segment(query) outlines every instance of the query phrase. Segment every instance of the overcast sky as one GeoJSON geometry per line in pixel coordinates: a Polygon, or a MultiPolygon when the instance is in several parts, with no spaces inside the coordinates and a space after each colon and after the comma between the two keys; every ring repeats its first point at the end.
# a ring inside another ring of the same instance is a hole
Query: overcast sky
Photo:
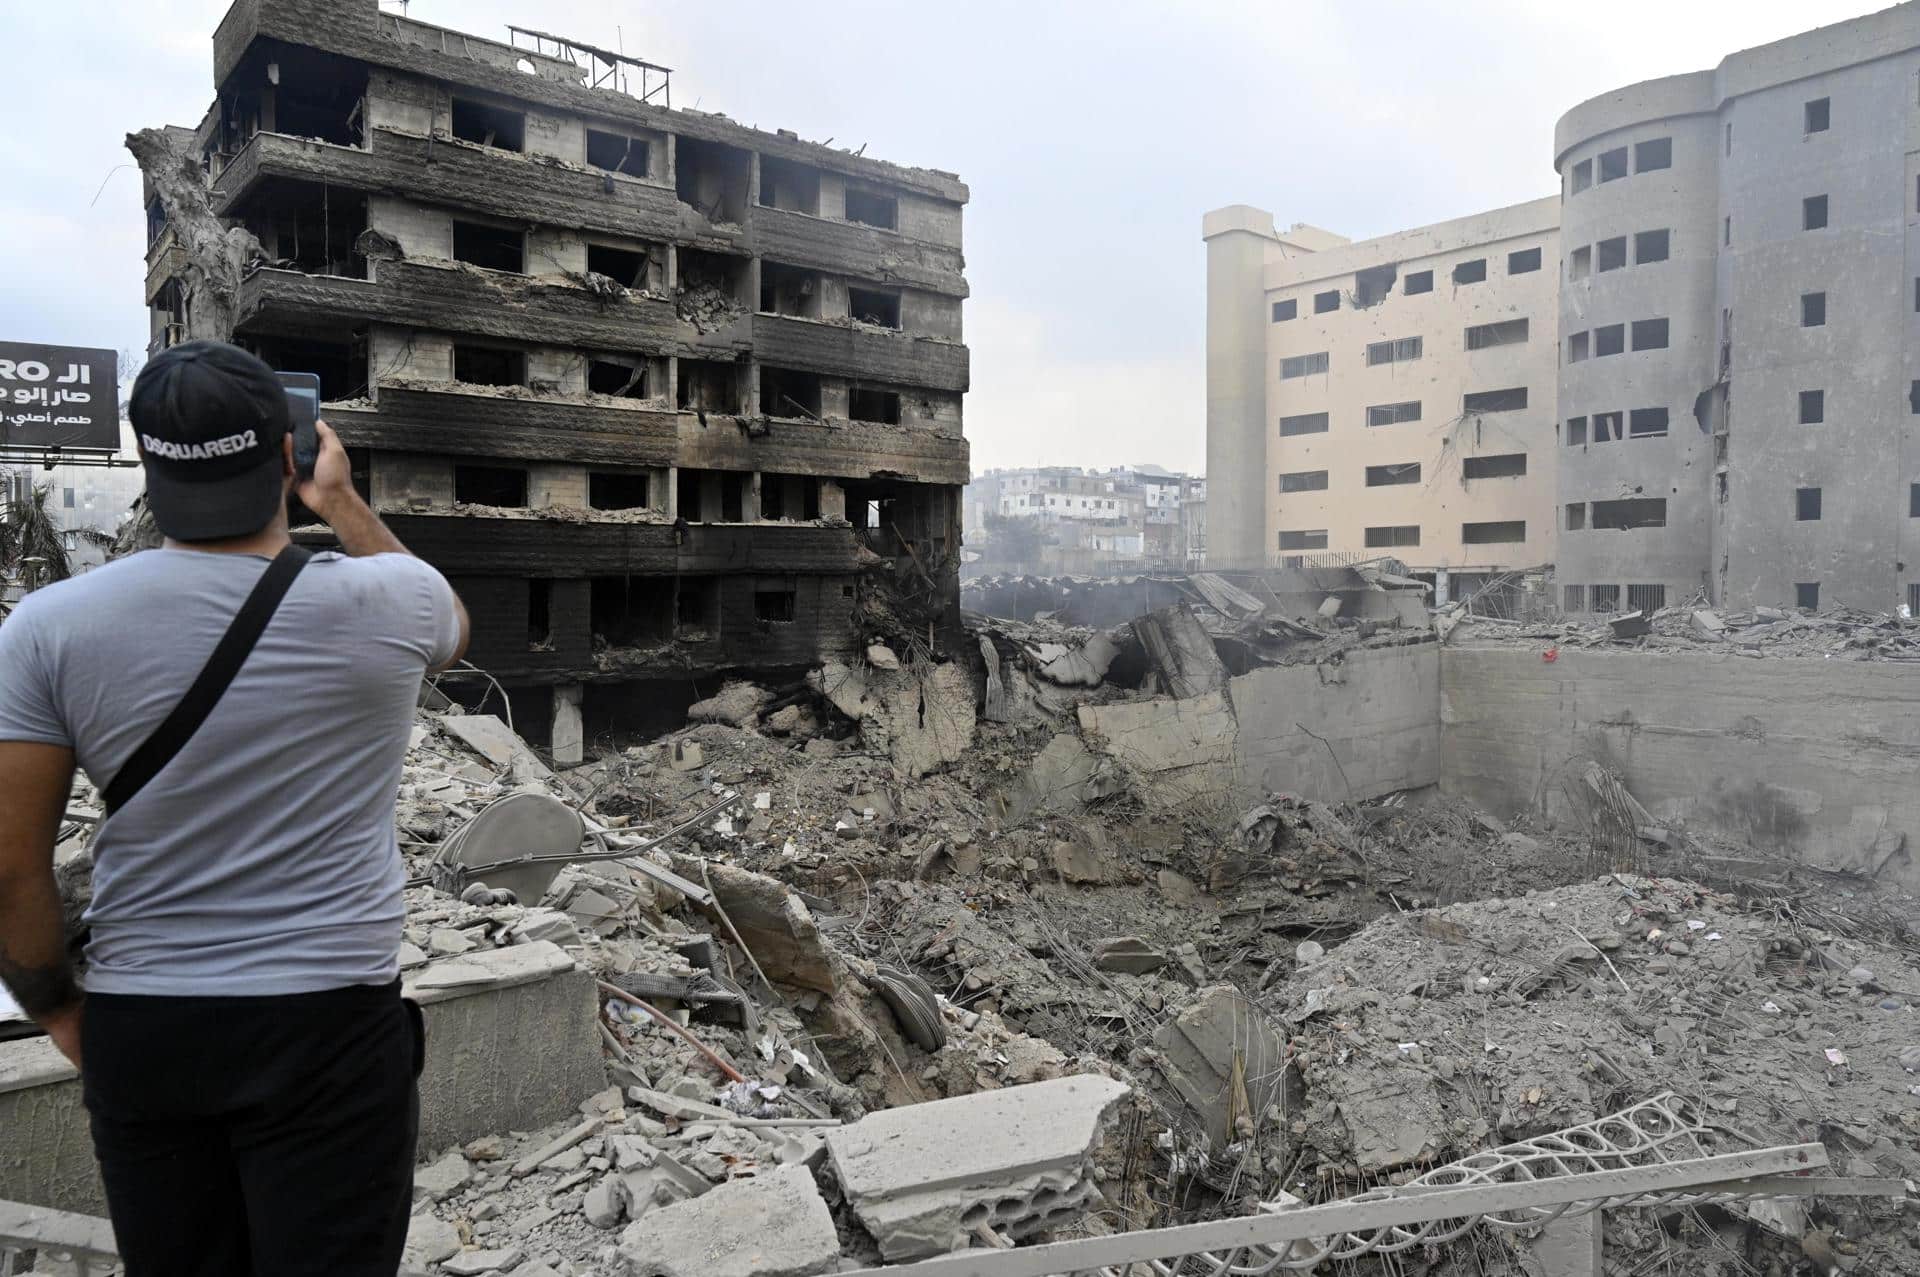
{"type": "MultiPolygon", "coordinates": [[[[1204,464],[1204,255],[1198,228],[1205,209],[1244,202],[1359,239],[1551,194],[1553,123],[1574,102],[1632,81],[1710,67],[1727,53],[1883,7],[1846,0],[1612,0],[1598,5],[1476,0],[1453,4],[1336,0],[1225,3],[1122,0],[966,0],[945,4],[731,0],[651,4],[580,0],[412,0],[411,17],[501,39],[510,20],[628,51],[674,68],[674,101],[903,163],[956,171],[972,188],[965,229],[973,378],[964,413],[975,466],[1154,463],[1198,472],[1204,464]]],[[[0,140],[0,338],[145,350],[140,183],[120,139],[143,125],[196,123],[212,98],[210,35],[227,5],[215,0],[90,0],[9,5],[0,14],[0,47],[11,49],[12,123],[0,140]]]]}

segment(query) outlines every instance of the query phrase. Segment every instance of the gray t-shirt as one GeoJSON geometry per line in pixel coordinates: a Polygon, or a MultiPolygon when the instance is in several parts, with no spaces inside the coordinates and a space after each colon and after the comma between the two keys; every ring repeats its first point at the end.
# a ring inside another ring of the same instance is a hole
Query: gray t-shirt
{"type": "MultiPolygon", "coordinates": [[[[220,702],[180,753],[100,829],[95,843],[88,989],[146,995],[281,995],[389,981],[396,977],[404,907],[393,808],[421,677],[453,655],[458,628],[453,590],[433,567],[401,553],[352,558],[322,553],[307,564],[220,702]]],[[[267,565],[264,557],[155,548],[29,594],[0,627],[0,739],[68,745],[93,783],[103,787],[181,698],[267,565]]]]}

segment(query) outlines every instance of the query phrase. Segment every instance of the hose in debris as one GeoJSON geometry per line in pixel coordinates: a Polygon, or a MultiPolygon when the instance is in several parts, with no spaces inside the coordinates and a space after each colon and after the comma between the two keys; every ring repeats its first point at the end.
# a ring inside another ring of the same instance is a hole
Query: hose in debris
{"type": "Polygon", "coordinates": [[[691,1045],[732,1082],[745,1083],[749,1080],[724,1059],[679,1024],[650,1004],[623,989],[604,981],[596,980],[596,985],[602,993],[638,1007],[691,1045]]]}

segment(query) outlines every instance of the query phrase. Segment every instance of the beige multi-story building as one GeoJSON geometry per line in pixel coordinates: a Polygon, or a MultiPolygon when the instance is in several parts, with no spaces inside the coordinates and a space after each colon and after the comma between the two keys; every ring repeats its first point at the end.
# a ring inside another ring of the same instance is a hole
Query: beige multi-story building
{"type": "Polygon", "coordinates": [[[1209,251],[1208,382],[1209,564],[1230,567],[1293,561],[1346,561],[1391,554],[1415,570],[1466,585],[1487,574],[1552,562],[1555,538],[1558,199],[1552,197],[1356,243],[1306,225],[1277,233],[1269,213],[1239,205],[1206,214],[1202,227],[1209,251]]]}

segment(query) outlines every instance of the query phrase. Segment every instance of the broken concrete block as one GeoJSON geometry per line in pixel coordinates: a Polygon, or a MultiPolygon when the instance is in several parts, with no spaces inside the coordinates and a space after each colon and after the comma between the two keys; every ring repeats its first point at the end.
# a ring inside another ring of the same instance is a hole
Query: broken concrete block
{"type": "Polygon", "coordinates": [[[448,714],[438,719],[442,727],[480,754],[495,766],[526,778],[551,780],[553,773],[503,721],[493,715],[462,715],[448,714]]]}
{"type": "Polygon", "coordinates": [[[1190,1004],[1154,1034],[1154,1044],[1161,1054],[1168,1082],[1204,1124],[1216,1150],[1236,1141],[1237,1118],[1256,1117],[1280,1098],[1285,1061],[1284,1042],[1262,1010],[1231,985],[1217,985],[1201,990],[1190,1004]]]}
{"type": "Polygon", "coordinates": [[[1726,625],[1716,612],[1709,610],[1697,610],[1691,613],[1691,626],[1695,635],[1703,640],[1715,641],[1726,637],[1726,625]]]}
{"type": "Polygon", "coordinates": [[[432,957],[442,957],[455,956],[469,952],[475,947],[474,941],[464,932],[448,928],[436,928],[430,933],[428,951],[432,957]]]}
{"type": "Polygon", "coordinates": [[[699,1198],[652,1210],[624,1231],[619,1249],[633,1277],[810,1277],[834,1266],[841,1252],[831,1214],[810,1173],[802,1166],[787,1166],[754,1178],[735,1180],[699,1198]]]}
{"type": "Polygon", "coordinates": [[[671,767],[677,771],[688,772],[697,770],[705,765],[703,747],[697,742],[677,740],[673,742],[670,760],[671,767]]]}
{"type": "Polygon", "coordinates": [[[959,761],[973,741],[977,715],[972,681],[965,667],[957,663],[930,665],[923,663],[913,669],[876,673],[867,683],[872,705],[861,723],[861,734],[871,747],[884,750],[896,766],[909,777],[918,778],[942,766],[959,761]]]}
{"type": "Polygon", "coordinates": [[[591,1226],[601,1229],[611,1229],[618,1226],[624,1215],[622,1196],[618,1190],[618,1180],[606,1175],[587,1192],[582,1205],[583,1216],[591,1226]]]}
{"type": "Polygon", "coordinates": [[[870,665],[879,670],[897,670],[902,667],[898,656],[885,644],[873,643],[866,650],[866,659],[870,665]]]}
{"type": "Polygon", "coordinates": [[[1204,985],[1207,979],[1206,968],[1195,944],[1189,942],[1176,946],[1173,952],[1173,961],[1178,972],[1191,986],[1198,988],[1204,985]]]}
{"type": "MultiPolygon", "coordinates": [[[[706,866],[714,895],[763,969],[774,980],[832,994],[837,984],[833,951],[821,934],[808,908],[793,891],[775,879],[717,861],[706,866]]],[[[698,862],[691,862],[688,869],[698,876],[698,862]]]]}
{"type": "Polygon", "coordinates": [[[693,703],[687,710],[688,722],[720,722],[739,728],[751,727],[757,722],[762,711],[773,698],[772,693],[754,684],[743,682],[727,682],[716,696],[693,703]]]}
{"type": "Polygon", "coordinates": [[[1342,609],[1342,599],[1337,595],[1329,595],[1322,601],[1317,610],[1317,615],[1324,619],[1331,619],[1339,615],[1342,609]]]}
{"type": "Polygon", "coordinates": [[[1187,605],[1180,603],[1134,619],[1133,627],[1153,666],[1175,698],[1183,700],[1221,691],[1226,685],[1228,673],[1215,648],[1211,637],[1187,605]]]}
{"type": "Polygon", "coordinates": [[[1151,807],[1172,807],[1231,792],[1236,782],[1238,722],[1223,693],[1218,691],[1184,700],[1157,698],[1147,701],[1078,706],[1078,723],[1090,746],[1108,755],[1134,776],[1133,790],[1151,807]]]}
{"type": "Polygon", "coordinates": [[[425,1269],[458,1253],[462,1244],[460,1235],[455,1225],[428,1213],[414,1216],[410,1219],[402,1257],[402,1267],[406,1269],[425,1269]]]}
{"type": "Polygon", "coordinates": [[[1170,904],[1182,907],[1190,906],[1196,903],[1199,897],[1199,890],[1191,880],[1175,871],[1163,869],[1157,875],[1156,880],[1161,892],[1170,904]]]}
{"type": "Polygon", "coordinates": [[[1129,1092],[1124,1084],[1100,1076],[1073,1076],[871,1113],[853,1125],[827,1130],[827,1147],[848,1202],[890,1263],[963,1248],[980,1225],[1020,1238],[1080,1216],[1095,1195],[1090,1160],[1103,1117],[1129,1092]]]}
{"type": "Polygon", "coordinates": [[[1071,883],[1098,883],[1106,881],[1109,875],[1109,866],[1096,850],[1078,842],[1054,841],[1049,850],[1049,863],[1062,880],[1071,883]]]}
{"type": "Polygon", "coordinates": [[[458,1151],[451,1151],[433,1163],[416,1169],[414,1176],[415,1197],[427,1196],[436,1202],[442,1201],[463,1189],[470,1183],[472,1176],[471,1168],[465,1157],[458,1151]]]}
{"type": "Polygon", "coordinates": [[[1121,649],[1111,637],[1103,632],[1093,636],[1080,646],[1043,662],[1039,667],[1040,676],[1057,685],[1095,687],[1099,686],[1121,649]]]}
{"type": "Polygon", "coordinates": [[[841,662],[827,662],[821,669],[810,672],[807,677],[808,685],[829,701],[837,710],[848,718],[859,722],[871,708],[867,695],[866,680],[858,671],[841,662]]]}
{"type": "Polygon", "coordinates": [[[1167,964],[1168,958],[1139,937],[1127,936],[1107,938],[1095,941],[1092,948],[1092,963],[1098,970],[1134,974],[1145,974],[1159,969],[1167,964]]]}
{"type": "Polygon", "coordinates": [[[519,1265],[525,1259],[525,1252],[518,1248],[500,1248],[464,1251],[443,1262],[442,1272],[457,1277],[481,1277],[485,1274],[499,1273],[519,1265]]]}

